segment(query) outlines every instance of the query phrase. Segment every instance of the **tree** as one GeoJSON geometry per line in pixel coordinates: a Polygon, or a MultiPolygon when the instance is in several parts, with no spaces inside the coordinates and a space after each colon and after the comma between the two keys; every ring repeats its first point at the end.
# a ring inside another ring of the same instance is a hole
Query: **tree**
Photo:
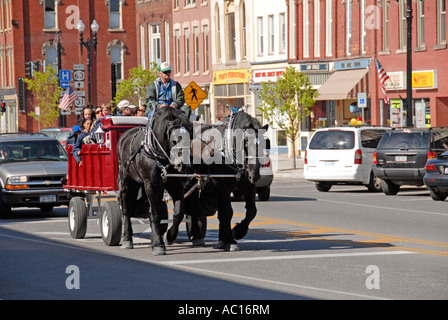
{"type": "Polygon", "coordinates": [[[158,76],[158,71],[157,64],[153,62],[150,66],[149,69],[145,69],[140,65],[137,67],[129,70],[129,75],[128,79],[123,80],[118,84],[116,95],[113,101],[117,104],[122,100],[129,100],[131,104],[139,106],[140,101],[144,101],[146,89],[158,76]]]}
{"type": "Polygon", "coordinates": [[[280,129],[284,130],[286,138],[290,141],[292,145],[293,164],[294,170],[296,167],[296,141],[300,134],[300,129],[302,121],[310,114],[310,109],[315,102],[318,95],[318,91],[314,90],[308,76],[302,72],[298,72],[295,67],[288,67],[286,71],[278,78],[276,83],[270,82],[261,84],[262,88],[260,95],[263,104],[259,109],[262,113],[263,117],[268,121],[270,125],[277,125],[280,129]]]}
{"type": "Polygon", "coordinates": [[[28,115],[34,118],[45,127],[52,126],[59,116],[59,108],[58,108],[61,89],[58,84],[58,78],[54,69],[49,65],[47,65],[45,73],[35,72],[32,79],[23,79],[27,85],[27,89],[31,91],[33,95],[37,100],[37,105],[40,109],[40,114],[37,116],[35,111],[28,112],[28,115]]]}

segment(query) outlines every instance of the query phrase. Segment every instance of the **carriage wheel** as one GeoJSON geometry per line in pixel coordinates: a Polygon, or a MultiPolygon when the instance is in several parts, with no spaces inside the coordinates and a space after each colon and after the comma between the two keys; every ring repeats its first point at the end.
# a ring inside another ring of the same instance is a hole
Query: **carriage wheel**
{"type": "Polygon", "coordinates": [[[70,234],[73,239],[80,239],[84,238],[87,230],[87,209],[84,200],[80,197],[75,197],[70,200],[68,214],[68,222],[69,226],[70,234]]]}
{"type": "Polygon", "coordinates": [[[117,202],[106,202],[101,213],[101,230],[102,238],[104,242],[107,246],[115,246],[120,243],[122,228],[122,221],[120,208],[117,202]]]}
{"type": "MultiPolygon", "coordinates": [[[[202,239],[205,238],[207,229],[207,217],[205,216],[202,216],[198,217],[199,228],[200,230],[200,235],[202,239]]],[[[188,239],[191,241],[193,241],[192,227],[192,216],[188,215],[186,215],[186,228],[188,239]]]]}

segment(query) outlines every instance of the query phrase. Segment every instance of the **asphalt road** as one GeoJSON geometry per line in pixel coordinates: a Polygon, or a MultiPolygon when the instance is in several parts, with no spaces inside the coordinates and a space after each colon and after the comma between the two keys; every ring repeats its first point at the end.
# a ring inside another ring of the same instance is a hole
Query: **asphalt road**
{"type": "MultiPolygon", "coordinates": [[[[425,188],[405,188],[395,196],[386,196],[381,193],[369,193],[364,186],[334,186],[328,193],[318,192],[311,183],[301,179],[294,180],[274,181],[269,202],[258,202],[258,215],[245,239],[239,241],[240,252],[223,252],[212,248],[217,239],[217,218],[209,217],[206,247],[192,247],[187,240],[183,224],[178,242],[168,247],[166,256],[151,256],[149,223],[143,219],[133,219],[136,247],[132,250],[123,250],[119,247],[106,247],[102,241],[96,218],[89,219],[87,234],[84,239],[77,240],[71,239],[67,224],[67,207],[56,208],[53,214],[42,214],[36,209],[14,209],[14,219],[0,220],[0,299],[87,299],[228,300],[248,300],[257,306],[257,312],[266,312],[267,300],[330,299],[346,300],[373,299],[448,299],[448,202],[433,202],[425,188]]],[[[244,202],[234,200],[235,222],[241,221],[244,211],[244,202]]],[[[255,314],[255,306],[245,310],[255,314]]]]}

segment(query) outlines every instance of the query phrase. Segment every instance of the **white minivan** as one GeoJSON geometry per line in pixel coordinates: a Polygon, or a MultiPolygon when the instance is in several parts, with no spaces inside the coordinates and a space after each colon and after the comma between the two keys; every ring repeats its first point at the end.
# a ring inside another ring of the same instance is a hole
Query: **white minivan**
{"type": "Polygon", "coordinates": [[[380,140],[385,133],[390,128],[359,126],[356,127],[351,126],[347,127],[335,127],[319,129],[314,133],[306,150],[304,162],[304,179],[314,182],[317,190],[327,192],[334,184],[361,184],[367,186],[368,190],[373,192],[377,192],[381,191],[381,180],[373,175],[373,155],[380,140]]]}

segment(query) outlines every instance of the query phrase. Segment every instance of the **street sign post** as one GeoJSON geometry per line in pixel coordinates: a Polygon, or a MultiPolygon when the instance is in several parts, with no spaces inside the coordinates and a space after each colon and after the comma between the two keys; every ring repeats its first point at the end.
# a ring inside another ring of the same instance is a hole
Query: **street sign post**
{"type": "Polygon", "coordinates": [[[365,93],[358,93],[357,96],[357,104],[358,108],[361,108],[362,114],[362,121],[364,125],[365,123],[365,116],[364,112],[366,107],[367,107],[367,94],[365,93]]]}
{"type": "Polygon", "coordinates": [[[207,96],[207,93],[203,90],[193,81],[184,89],[185,102],[188,105],[194,110],[198,107],[207,96]]]}

